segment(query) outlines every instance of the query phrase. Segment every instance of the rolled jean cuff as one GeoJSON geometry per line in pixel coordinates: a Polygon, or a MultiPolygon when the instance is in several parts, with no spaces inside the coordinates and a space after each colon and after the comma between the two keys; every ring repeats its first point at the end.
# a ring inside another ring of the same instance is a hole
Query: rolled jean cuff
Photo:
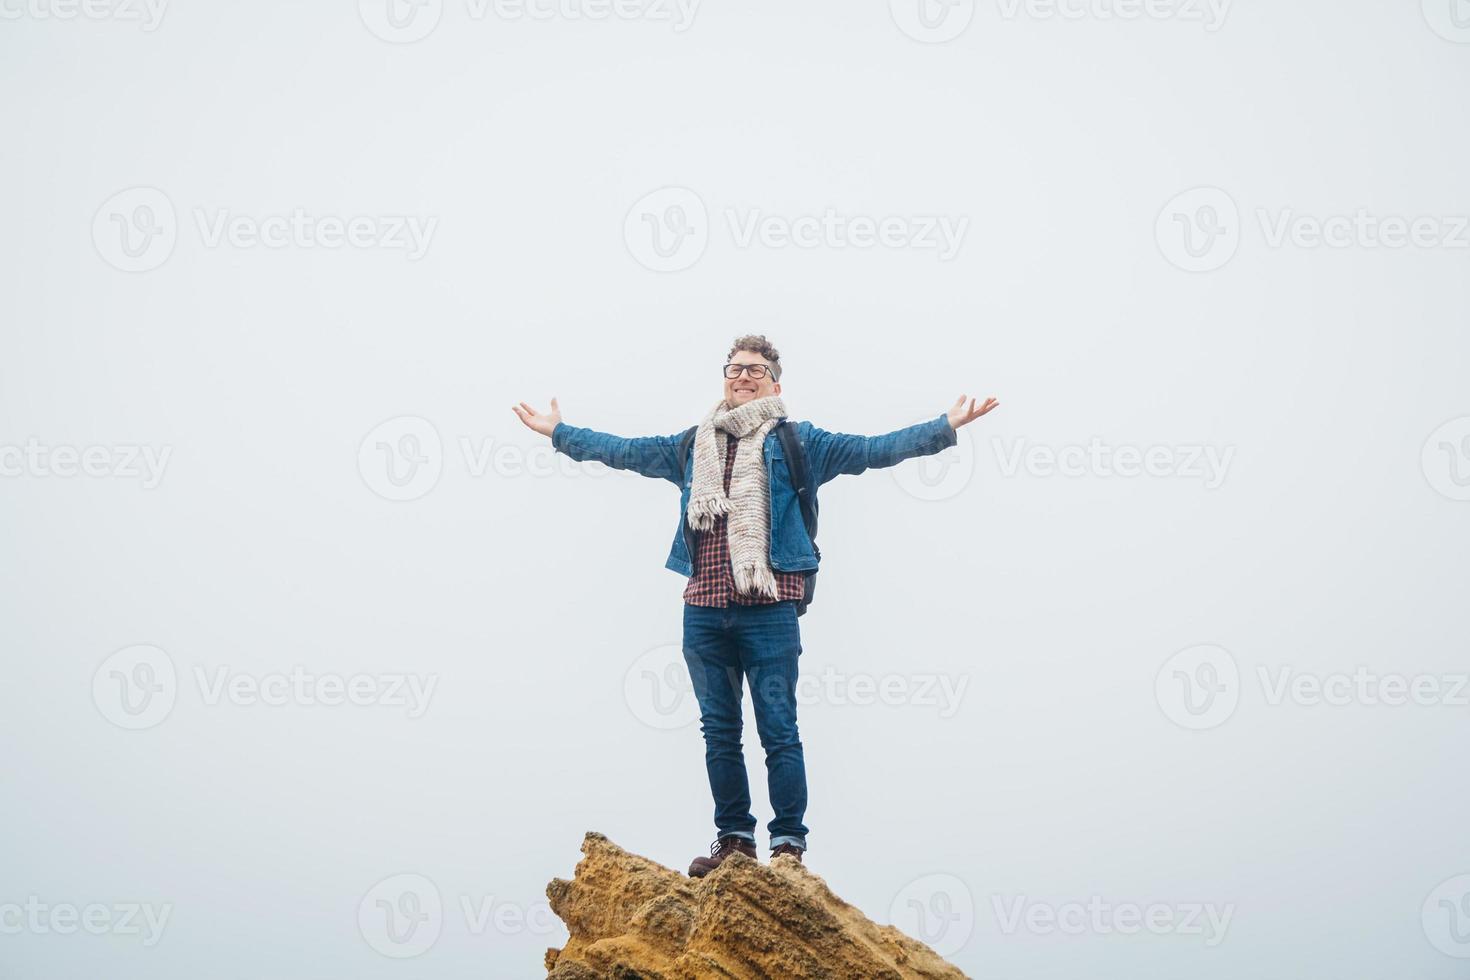
{"type": "Polygon", "coordinates": [[[734,836],[738,836],[755,844],[756,838],[752,832],[740,831],[719,832],[717,837],[734,836]]]}
{"type": "Polygon", "coordinates": [[[805,837],[791,836],[772,836],[770,846],[772,850],[783,844],[791,844],[803,850],[807,848],[805,837]]]}

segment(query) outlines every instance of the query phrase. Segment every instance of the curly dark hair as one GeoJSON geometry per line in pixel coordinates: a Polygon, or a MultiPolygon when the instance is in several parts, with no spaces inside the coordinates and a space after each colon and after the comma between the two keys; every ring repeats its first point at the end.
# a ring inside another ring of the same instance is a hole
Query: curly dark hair
{"type": "Polygon", "coordinates": [[[729,363],[736,351],[746,351],[760,354],[771,366],[772,377],[774,381],[779,382],[782,371],[779,352],[763,335],[755,334],[750,334],[739,337],[735,340],[732,347],[727,355],[726,363],[729,363]]]}

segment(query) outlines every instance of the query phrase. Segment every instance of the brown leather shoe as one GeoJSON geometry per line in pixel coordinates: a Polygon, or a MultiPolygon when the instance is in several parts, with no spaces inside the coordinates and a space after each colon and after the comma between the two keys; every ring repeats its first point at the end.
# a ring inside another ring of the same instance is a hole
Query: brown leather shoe
{"type": "Polygon", "coordinates": [[[757,851],[754,843],[747,839],[736,835],[727,835],[719,838],[711,847],[710,855],[696,857],[691,864],[688,874],[692,877],[702,877],[712,871],[730,855],[738,851],[753,859],[757,859],[757,851]]]}
{"type": "Polygon", "coordinates": [[[774,848],[771,852],[771,857],[774,859],[777,855],[788,854],[795,857],[799,864],[803,862],[803,849],[793,844],[788,843],[784,843],[774,848]]]}

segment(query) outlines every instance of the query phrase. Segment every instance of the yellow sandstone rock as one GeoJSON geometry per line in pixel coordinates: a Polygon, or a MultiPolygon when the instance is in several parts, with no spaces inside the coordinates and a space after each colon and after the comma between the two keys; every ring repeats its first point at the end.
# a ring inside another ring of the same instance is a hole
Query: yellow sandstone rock
{"type": "Polygon", "coordinates": [[[573,880],[554,879],[547,888],[550,904],[571,934],[566,946],[546,952],[547,980],[701,980],[712,977],[739,980],[796,980],[803,977],[836,980],[965,980],[965,975],[924,944],[889,926],[879,926],[831,892],[824,881],[792,857],[782,855],[766,866],[737,852],[704,878],[695,879],[619,848],[600,833],[588,832],[573,880]]]}

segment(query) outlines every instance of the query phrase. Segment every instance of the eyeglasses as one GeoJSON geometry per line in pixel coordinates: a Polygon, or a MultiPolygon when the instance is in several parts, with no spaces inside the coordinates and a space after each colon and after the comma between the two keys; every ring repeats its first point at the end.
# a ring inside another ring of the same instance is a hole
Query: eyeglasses
{"type": "Polygon", "coordinates": [[[738,379],[743,371],[747,372],[752,379],[759,380],[766,378],[770,371],[769,366],[761,363],[745,364],[729,363],[724,366],[724,376],[728,379],[738,379]]]}

